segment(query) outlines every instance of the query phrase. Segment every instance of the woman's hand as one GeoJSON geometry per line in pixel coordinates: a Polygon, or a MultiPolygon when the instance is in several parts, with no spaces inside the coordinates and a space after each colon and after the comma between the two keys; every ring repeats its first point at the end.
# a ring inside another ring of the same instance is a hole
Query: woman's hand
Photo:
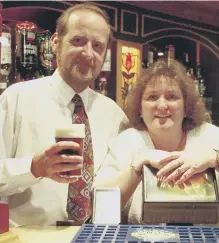
{"type": "Polygon", "coordinates": [[[216,153],[213,149],[209,149],[202,148],[194,150],[175,152],[171,152],[169,156],[160,161],[161,168],[157,174],[158,179],[165,178],[163,181],[168,183],[172,181],[174,184],[179,185],[183,183],[189,179],[189,178],[195,174],[202,172],[209,168],[214,168],[216,165],[216,153]]]}
{"type": "Polygon", "coordinates": [[[142,170],[143,165],[149,165],[157,169],[160,169],[165,165],[159,162],[166,158],[170,158],[169,157],[171,153],[166,151],[151,149],[147,149],[149,150],[141,150],[133,160],[135,165],[136,165],[136,169],[139,171],[143,171],[142,170]]]}

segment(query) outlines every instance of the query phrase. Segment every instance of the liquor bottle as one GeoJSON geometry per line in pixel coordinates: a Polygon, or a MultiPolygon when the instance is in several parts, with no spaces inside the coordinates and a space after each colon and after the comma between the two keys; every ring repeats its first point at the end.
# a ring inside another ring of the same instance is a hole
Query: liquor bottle
{"type": "Polygon", "coordinates": [[[24,81],[29,80],[35,78],[35,73],[37,69],[37,61],[38,57],[37,52],[37,48],[36,37],[37,27],[34,23],[26,21],[18,23],[17,23],[15,28],[16,34],[16,48],[15,52],[16,60],[16,70],[17,74],[16,77],[16,81],[24,81]]]}
{"type": "Polygon", "coordinates": [[[184,53],[184,65],[186,69],[188,75],[189,75],[190,67],[189,57],[188,53],[184,53]]]}
{"type": "Polygon", "coordinates": [[[197,42],[196,45],[196,74],[198,81],[199,86],[199,90],[200,96],[204,97],[205,96],[206,88],[202,72],[202,69],[200,61],[200,43],[197,42]]]}
{"type": "Polygon", "coordinates": [[[174,45],[170,44],[168,46],[168,59],[175,59],[175,49],[174,45]]]}
{"type": "Polygon", "coordinates": [[[147,68],[151,66],[153,64],[154,60],[154,54],[153,50],[149,48],[148,53],[148,59],[147,64],[147,68]]]}
{"type": "Polygon", "coordinates": [[[52,75],[54,71],[53,62],[54,55],[52,49],[52,47],[50,39],[52,35],[50,31],[49,30],[45,30],[37,33],[37,37],[38,53],[39,58],[38,59],[38,66],[39,76],[42,77],[50,75],[52,75]]]}
{"type": "Polygon", "coordinates": [[[199,85],[197,77],[194,75],[194,71],[193,68],[189,68],[188,72],[187,70],[187,75],[194,81],[196,88],[196,92],[199,93],[199,85]]]}
{"type": "Polygon", "coordinates": [[[107,95],[108,91],[107,90],[107,86],[108,78],[110,74],[111,70],[111,49],[108,49],[106,55],[106,56],[102,69],[100,73],[98,83],[99,81],[99,92],[105,95],[107,95]]]}
{"type": "Polygon", "coordinates": [[[2,33],[0,39],[0,51],[1,55],[0,64],[0,87],[1,93],[8,87],[9,81],[9,76],[12,66],[12,56],[11,33],[11,29],[8,25],[4,24],[2,24],[2,33]]]}
{"type": "Polygon", "coordinates": [[[99,82],[99,87],[100,91],[99,92],[104,95],[107,96],[107,79],[104,77],[100,77],[99,82]]]}
{"type": "Polygon", "coordinates": [[[164,58],[168,60],[168,64],[171,60],[171,59],[175,59],[175,49],[174,45],[170,44],[166,46],[165,47],[164,54],[164,58]]]}
{"type": "Polygon", "coordinates": [[[205,96],[206,88],[204,80],[202,73],[202,70],[201,65],[199,62],[196,67],[196,75],[198,80],[199,90],[200,96],[204,97],[205,96]]]}

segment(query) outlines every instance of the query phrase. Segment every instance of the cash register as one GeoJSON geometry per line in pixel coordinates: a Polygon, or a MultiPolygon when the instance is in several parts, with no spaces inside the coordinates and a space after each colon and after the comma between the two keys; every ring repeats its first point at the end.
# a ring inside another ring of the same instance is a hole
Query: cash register
{"type": "Polygon", "coordinates": [[[84,224],[70,243],[95,243],[141,243],[145,242],[150,243],[175,243],[182,242],[187,243],[191,242],[198,243],[214,243],[219,242],[219,227],[210,225],[218,223],[218,191],[215,172],[214,170],[208,170],[203,173],[193,176],[189,182],[189,185],[185,185],[183,189],[177,186],[171,187],[169,184],[158,181],[156,175],[156,169],[144,165],[143,172],[143,193],[142,197],[143,203],[142,225],[128,225],[120,224],[120,192],[118,188],[97,188],[94,195],[94,215],[92,224],[84,224]]]}

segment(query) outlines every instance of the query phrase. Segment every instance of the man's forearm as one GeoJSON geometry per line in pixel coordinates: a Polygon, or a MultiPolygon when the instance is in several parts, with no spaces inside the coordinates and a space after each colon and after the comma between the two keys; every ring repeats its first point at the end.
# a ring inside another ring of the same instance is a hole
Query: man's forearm
{"type": "Polygon", "coordinates": [[[37,178],[32,174],[30,169],[31,167],[32,156],[26,156],[28,157],[20,158],[15,158],[1,159],[0,162],[0,196],[8,196],[13,194],[22,192],[23,191],[31,185],[36,183],[37,182],[37,178]]]}

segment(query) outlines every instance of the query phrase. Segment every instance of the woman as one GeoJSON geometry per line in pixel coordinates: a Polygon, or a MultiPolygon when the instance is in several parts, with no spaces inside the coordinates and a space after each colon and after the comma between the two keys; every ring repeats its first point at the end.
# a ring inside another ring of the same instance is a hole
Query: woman
{"type": "Polygon", "coordinates": [[[181,188],[188,184],[188,179],[193,175],[204,171],[208,168],[216,168],[219,164],[219,158],[218,153],[215,149],[219,148],[219,128],[211,124],[206,122],[206,113],[205,106],[202,99],[197,92],[194,81],[187,76],[185,68],[175,60],[168,62],[164,60],[159,60],[153,66],[149,68],[143,73],[130,93],[127,108],[127,114],[129,118],[131,128],[124,131],[111,143],[109,152],[103,165],[98,172],[95,182],[95,186],[121,187],[122,205],[123,209],[130,204],[129,215],[129,223],[141,223],[142,180],[141,173],[143,165],[149,165],[158,169],[157,176],[158,180],[172,185],[179,185],[181,188]]]}

